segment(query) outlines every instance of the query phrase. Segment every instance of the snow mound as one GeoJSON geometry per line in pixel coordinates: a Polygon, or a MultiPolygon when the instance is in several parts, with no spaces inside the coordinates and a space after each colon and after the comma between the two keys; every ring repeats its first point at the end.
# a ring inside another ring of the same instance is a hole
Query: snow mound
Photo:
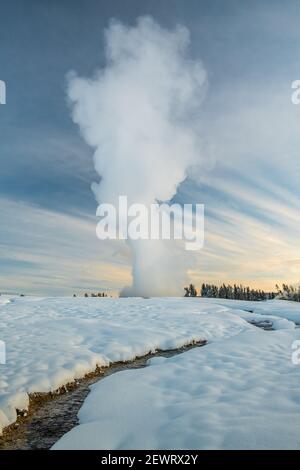
{"type": "Polygon", "coordinates": [[[94,384],[79,413],[80,424],[64,436],[54,445],[54,449],[300,449],[299,431],[300,413],[300,366],[296,367],[291,361],[291,344],[294,339],[299,339],[299,333],[296,329],[267,332],[257,328],[210,344],[202,348],[195,349],[169,359],[151,361],[148,368],[120,372],[94,384]]]}
{"type": "Polygon", "coordinates": [[[174,349],[193,342],[202,340],[217,341],[233,336],[254,328],[237,315],[231,308],[198,299],[152,299],[68,298],[0,297],[0,339],[6,343],[6,364],[0,364],[0,434],[2,429],[15,421],[17,417],[17,409],[27,409],[29,401],[28,394],[53,391],[95,370],[96,366],[106,366],[117,361],[127,361],[160,349],[174,349]]]}
{"type": "Polygon", "coordinates": [[[300,324],[300,304],[276,300],[265,302],[251,302],[216,299],[196,299],[194,304],[201,313],[196,315],[202,322],[211,321],[212,328],[222,329],[218,323],[229,320],[229,314],[247,322],[268,323],[274,331],[265,331],[254,326],[237,331],[236,323],[234,335],[228,335],[226,330],[216,336],[207,330],[207,338],[212,341],[204,347],[191,350],[173,358],[151,358],[147,368],[119,372],[93,385],[79,413],[80,424],[64,436],[54,445],[54,449],[300,449],[299,431],[300,413],[300,365],[293,364],[292,357],[296,344],[300,345],[300,329],[295,327],[300,324]]]}

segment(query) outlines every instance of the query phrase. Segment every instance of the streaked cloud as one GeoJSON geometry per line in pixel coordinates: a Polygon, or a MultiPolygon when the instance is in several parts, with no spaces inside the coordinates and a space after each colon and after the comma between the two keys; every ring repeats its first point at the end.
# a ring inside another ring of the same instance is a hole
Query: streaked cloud
{"type": "Polygon", "coordinates": [[[1,198],[0,203],[1,224],[0,233],[0,292],[5,291],[44,294],[56,293],[62,295],[87,291],[98,291],[105,290],[114,293],[130,280],[130,271],[127,254],[121,242],[107,242],[99,241],[96,237],[95,228],[96,222],[93,217],[77,217],[32,206],[27,203],[8,200],[1,198]]]}
{"type": "MultiPolygon", "coordinates": [[[[300,217],[300,135],[299,131],[300,107],[291,104],[291,82],[299,77],[300,35],[298,25],[300,3],[292,0],[288,7],[281,2],[255,1],[251,2],[220,2],[218,9],[207,1],[189,0],[188,5],[180,0],[174,0],[171,10],[168,2],[149,2],[147,12],[163,25],[171,27],[179,21],[191,30],[193,54],[202,59],[207,70],[210,87],[201,112],[202,132],[200,153],[205,155],[205,164],[191,170],[191,175],[181,187],[179,197],[180,201],[204,203],[206,208],[206,240],[204,249],[195,255],[196,264],[190,272],[197,285],[203,281],[224,282],[241,282],[271,290],[276,282],[298,282],[300,277],[299,227],[300,217]]],[[[61,2],[54,7],[26,4],[26,15],[24,2],[3,5],[1,12],[5,20],[0,31],[0,72],[8,87],[7,103],[0,110],[0,290],[68,294],[77,291],[109,289],[115,293],[130,281],[129,254],[125,244],[99,242],[95,235],[95,202],[89,186],[98,178],[93,169],[92,152],[85,145],[71,121],[66,101],[65,76],[72,67],[88,77],[101,63],[102,33],[111,16],[130,23],[145,12],[140,1],[133,1],[125,7],[124,2],[116,0],[104,4],[91,0],[88,8],[83,10],[79,1],[73,0],[71,12],[66,2],[61,2]]]]}

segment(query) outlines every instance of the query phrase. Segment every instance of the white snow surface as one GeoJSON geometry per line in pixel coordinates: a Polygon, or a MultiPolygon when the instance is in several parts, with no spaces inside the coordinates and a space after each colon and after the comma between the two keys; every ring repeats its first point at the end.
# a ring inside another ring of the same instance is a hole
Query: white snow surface
{"type": "MultiPolygon", "coordinates": [[[[264,331],[254,326],[240,330],[238,334],[224,336],[218,341],[212,341],[207,345],[170,358],[152,358],[145,369],[121,371],[94,384],[79,413],[79,424],[57,442],[52,449],[300,449],[300,366],[292,363],[293,342],[300,339],[300,331],[293,322],[300,323],[300,305],[292,302],[280,301],[258,302],[244,302],[209,299],[196,299],[190,302],[203,311],[209,307],[210,312],[220,306],[225,309],[217,313],[220,319],[230,311],[241,317],[256,321],[269,319],[273,325],[274,331],[264,331]],[[244,308],[254,312],[245,314],[244,308]]],[[[207,316],[199,314],[200,319],[207,316]]]]}
{"type": "Polygon", "coordinates": [[[0,364],[0,432],[17,418],[17,409],[27,409],[29,402],[28,394],[52,391],[95,370],[96,366],[106,366],[117,361],[127,361],[159,349],[175,349],[197,340],[219,341],[253,328],[233,311],[225,306],[198,299],[142,299],[138,298],[124,299],[96,298],[45,298],[0,296],[0,340],[6,343],[6,364],[0,364]]]}
{"type": "Polygon", "coordinates": [[[160,349],[174,349],[197,340],[207,340],[208,344],[169,358],[152,358],[146,368],[118,372],[94,384],[79,413],[79,424],[56,443],[54,449],[249,449],[300,449],[300,367],[291,362],[293,340],[300,340],[300,304],[286,301],[251,302],[210,299],[159,298],[155,299],[65,298],[45,298],[0,296],[0,340],[6,343],[6,364],[0,364],[0,430],[16,420],[16,409],[28,409],[28,394],[52,391],[94,370],[97,365],[105,366],[117,361],[126,361],[160,349]],[[270,323],[274,331],[265,331],[251,325],[249,321],[270,323]]]}

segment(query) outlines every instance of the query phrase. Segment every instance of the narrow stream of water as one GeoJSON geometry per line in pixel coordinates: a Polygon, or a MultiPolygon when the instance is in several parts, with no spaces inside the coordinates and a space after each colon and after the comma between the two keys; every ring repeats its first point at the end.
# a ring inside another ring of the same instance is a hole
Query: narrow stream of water
{"type": "MultiPolygon", "coordinates": [[[[27,417],[23,418],[13,425],[0,436],[0,450],[28,450],[49,449],[59,438],[78,424],[77,414],[89,392],[90,385],[101,380],[110,375],[123,370],[143,368],[147,366],[147,362],[150,358],[159,356],[170,357],[183,353],[193,348],[204,346],[206,341],[196,343],[175,350],[161,351],[138,358],[133,361],[114,364],[107,368],[100,370],[96,373],[79,381],[76,386],[70,389],[65,393],[49,395],[41,399],[33,400],[30,407],[30,411],[27,417]]],[[[257,322],[251,321],[252,324],[265,330],[272,330],[272,323],[267,321],[257,322]]]]}
{"type": "Polygon", "coordinates": [[[98,375],[86,378],[79,382],[77,387],[63,394],[55,395],[32,405],[28,417],[15,424],[8,432],[6,431],[0,439],[0,450],[26,450],[49,449],[59,438],[78,424],[77,414],[82,404],[89,392],[89,386],[116,372],[128,369],[135,369],[145,367],[149,358],[158,356],[171,357],[187,351],[193,348],[203,346],[207,342],[201,342],[173,350],[156,352],[126,363],[118,363],[100,371],[98,375]]]}

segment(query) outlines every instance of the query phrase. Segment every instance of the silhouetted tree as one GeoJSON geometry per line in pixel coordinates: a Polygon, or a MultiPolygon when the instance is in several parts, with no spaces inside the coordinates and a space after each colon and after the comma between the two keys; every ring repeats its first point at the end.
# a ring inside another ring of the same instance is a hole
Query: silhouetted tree
{"type": "Polygon", "coordinates": [[[283,283],[281,289],[277,284],[276,286],[277,294],[280,299],[293,301],[300,302],[300,286],[297,287],[283,283]]]}
{"type": "Polygon", "coordinates": [[[188,287],[184,287],[185,293],[184,297],[196,297],[197,295],[197,291],[194,285],[192,284],[191,283],[188,287]]]}
{"type": "Polygon", "coordinates": [[[251,289],[250,287],[246,287],[239,285],[234,284],[234,286],[222,284],[220,287],[212,284],[207,284],[203,283],[201,287],[201,297],[220,298],[240,300],[264,300],[271,299],[275,297],[275,293],[266,293],[262,290],[251,289]]]}

